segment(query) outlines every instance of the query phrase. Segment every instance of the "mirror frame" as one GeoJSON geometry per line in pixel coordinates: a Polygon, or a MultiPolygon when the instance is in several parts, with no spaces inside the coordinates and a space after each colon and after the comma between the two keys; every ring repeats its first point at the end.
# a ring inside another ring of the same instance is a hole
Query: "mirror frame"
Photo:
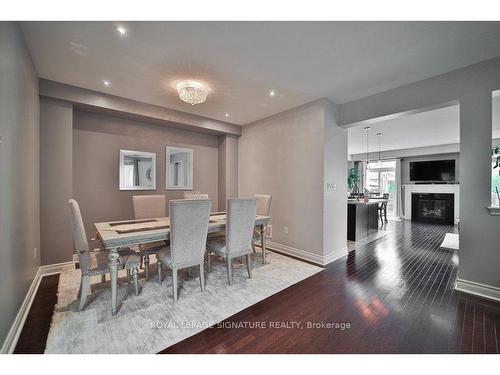
{"type": "Polygon", "coordinates": [[[119,191],[134,191],[138,190],[147,191],[156,191],[156,153],[139,151],[125,150],[120,150],[119,173],[119,191]],[[137,156],[147,158],[151,158],[153,166],[152,169],[152,178],[153,182],[152,186],[131,186],[125,186],[123,182],[122,168],[124,167],[125,163],[125,156],[130,156],[137,156]]]}
{"type": "Polygon", "coordinates": [[[193,149],[187,148],[178,147],[166,146],[165,151],[165,190],[189,191],[193,191],[193,163],[194,165],[193,156],[193,149]],[[190,154],[189,186],[173,187],[169,186],[168,182],[169,180],[170,158],[169,156],[171,152],[186,152],[190,154]]]}

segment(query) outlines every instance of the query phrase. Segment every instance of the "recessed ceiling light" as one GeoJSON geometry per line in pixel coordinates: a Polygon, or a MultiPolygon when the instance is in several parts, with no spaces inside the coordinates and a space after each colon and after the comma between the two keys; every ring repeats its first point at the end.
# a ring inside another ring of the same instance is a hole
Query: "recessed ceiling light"
{"type": "Polygon", "coordinates": [[[103,82],[104,86],[109,87],[111,83],[109,83],[111,82],[107,80],[103,80],[103,82]]]}
{"type": "Polygon", "coordinates": [[[225,113],[225,116],[226,118],[230,116],[229,113],[225,113]]]}
{"type": "Polygon", "coordinates": [[[269,96],[274,97],[276,94],[277,93],[273,90],[272,90],[269,92],[269,96]]]}
{"type": "Polygon", "coordinates": [[[121,35],[125,35],[127,33],[127,29],[122,25],[117,25],[116,28],[117,32],[121,35]]]}

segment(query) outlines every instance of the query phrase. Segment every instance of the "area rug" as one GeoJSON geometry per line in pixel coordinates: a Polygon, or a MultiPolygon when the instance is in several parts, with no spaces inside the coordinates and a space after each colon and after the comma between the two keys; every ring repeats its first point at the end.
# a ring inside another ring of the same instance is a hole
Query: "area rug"
{"type": "Polygon", "coordinates": [[[440,248],[448,250],[459,250],[459,234],[450,233],[446,233],[445,237],[440,247],[440,248]]]}
{"type": "Polygon", "coordinates": [[[102,283],[99,276],[92,278],[92,293],[89,297],[86,308],[82,312],[77,311],[77,296],[80,280],[80,271],[73,269],[64,270],[60,276],[58,296],[46,345],[45,353],[155,353],[189,337],[278,292],[323,270],[323,268],[303,262],[269,251],[266,265],[262,265],[260,255],[253,255],[253,277],[249,280],[245,265],[235,260],[233,264],[234,276],[233,285],[228,286],[226,266],[223,260],[213,257],[212,270],[206,277],[206,289],[204,293],[200,290],[197,270],[190,275],[185,271],[179,271],[179,298],[177,302],[173,302],[172,281],[171,272],[165,269],[163,284],[159,284],[155,270],[157,265],[151,265],[151,277],[149,281],[141,280],[141,293],[135,297],[132,285],[127,285],[125,274],[120,273],[120,284],[118,288],[118,299],[121,306],[116,316],[111,316],[109,278],[106,283],[102,283]]]}

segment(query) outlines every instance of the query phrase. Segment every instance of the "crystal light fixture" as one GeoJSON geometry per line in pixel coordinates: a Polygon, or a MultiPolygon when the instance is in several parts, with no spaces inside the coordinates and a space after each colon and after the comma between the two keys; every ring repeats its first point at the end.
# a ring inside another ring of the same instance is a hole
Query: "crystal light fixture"
{"type": "Polygon", "coordinates": [[[364,129],[366,133],[366,163],[365,167],[368,168],[369,160],[369,131],[371,128],[367,126],[364,129]]]}
{"type": "Polygon", "coordinates": [[[208,95],[210,91],[210,88],[202,83],[197,81],[190,80],[188,81],[183,81],[179,82],[176,86],[180,99],[187,103],[192,105],[199,104],[205,102],[208,95]]]}
{"type": "Polygon", "coordinates": [[[381,152],[380,148],[381,146],[380,141],[382,133],[378,132],[376,134],[378,138],[378,158],[377,162],[376,167],[381,168],[382,168],[381,152]]]}

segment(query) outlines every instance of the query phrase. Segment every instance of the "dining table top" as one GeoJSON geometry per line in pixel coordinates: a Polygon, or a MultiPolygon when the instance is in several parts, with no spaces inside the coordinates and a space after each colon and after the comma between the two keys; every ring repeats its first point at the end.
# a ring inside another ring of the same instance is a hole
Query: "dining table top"
{"type": "MultiPolygon", "coordinates": [[[[156,218],[105,222],[95,223],[96,235],[106,248],[115,248],[123,246],[136,245],[143,243],[167,240],[170,234],[170,217],[160,217],[156,218]]],[[[226,223],[226,212],[212,212],[209,218],[208,232],[215,232],[224,230],[226,223]]],[[[267,216],[256,215],[255,226],[266,225],[272,217],[267,216]]]]}

